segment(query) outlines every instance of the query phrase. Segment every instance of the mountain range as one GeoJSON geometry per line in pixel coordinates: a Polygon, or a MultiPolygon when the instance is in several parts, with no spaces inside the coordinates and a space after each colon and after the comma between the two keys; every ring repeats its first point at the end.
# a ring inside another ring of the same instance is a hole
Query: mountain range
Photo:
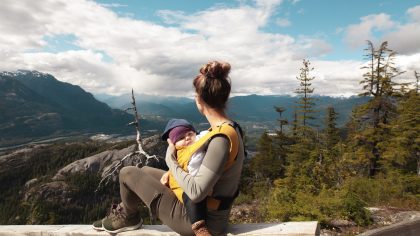
{"type": "MultiPolygon", "coordinates": [[[[0,147],[28,142],[38,138],[44,138],[96,132],[126,134],[134,134],[133,128],[125,125],[133,119],[132,115],[122,111],[126,108],[130,107],[131,97],[129,93],[118,96],[103,94],[92,95],[78,86],[59,81],[51,75],[35,71],[18,70],[14,72],[0,72],[0,147]]],[[[250,95],[232,97],[229,102],[227,111],[230,117],[238,121],[250,131],[259,134],[263,131],[275,129],[280,115],[275,112],[274,106],[280,106],[285,108],[282,118],[292,120],[297,97],[289,96],[271,96],[250,95]]],[[[136,100],[139,112],[142,118],[141,125],[142,130],[153,130],[157,132],[162,129],[169,118],[184,118],[190,121],[200,129],[206,128],[205,119],[197,110],[194,102],[191,98],[159,96],[140,94],[135,94],[136,100]]],[[[347,122],[353,106],[366,102],[367,98],[356,97],[344,98],[317,96],[315,110],[318,110],[318,124],[321,124],[327,107],[332,105],[338,113],[338,126],[342,126],[347,122]]]]}
{"type": "MultiPolygon", "coordinates": [[[[235,120],[246,122],[276,122],[280,115],[274,109],[275,105],[286,108],[281,117],[290,121],[294,118],[293,117],[294,110],[296,106],[297,97],[284,95],[269,95],[263,96],[254,94],[245,96],[235,96],[230,99],[227,108],[228,115],[235,120]]],[[[205,122],[204,117],[198,113],[193,99],[176,97],[152,96],[153,95],[136,94],[136,100],[138,105],[138,109],[141,114],[167,117],[165,118],[173,117],[184,118],[196,123],[205,122]]],[[[343,97],[315,96],[315,105],[314,110],[316,110],[318,119],[317,123],[322,126],[322,122],[325,116],[327,107],[332,106],[338,114],[337,126],[343,126],[348,120],[352,110],[355,105],[359,105],[366,102],[368,98],[355,96],[350,98],[343,97]]],[[[108,104],[113,108],[118,109],[123,109],[129,106],[129,100],[132,94],[124,94],[119,96],[99,95],[94,95],[97,99],[108,104]]]]}
{"type": "MultiPolygon", "coordinates": [[[[95,99],[93,95],[83,90],[81,87],[59,81],[50,75],[35,71],[28,71],[20,70],[15,72],[0,72],[0,146],[12,145],[27,142],[42,137],[50,137],[65,136],[93,132],[109,132],[128,133],[134,129],[125,125],[134,119],[132,115],[128,114],[123,111],[111,108],[106,104],[95,99]]],[[[144,126],[153,127],[153,122],[144,121],[144,126]]]]}

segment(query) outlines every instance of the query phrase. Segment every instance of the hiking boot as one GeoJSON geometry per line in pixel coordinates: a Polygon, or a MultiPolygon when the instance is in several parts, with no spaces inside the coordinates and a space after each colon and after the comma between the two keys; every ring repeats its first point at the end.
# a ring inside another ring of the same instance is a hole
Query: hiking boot
{"type": "Polygon", "coordinates": [[[111,208],[108,211],[106,216],[105,217],[105,218],[95,221],[92,225],[92,228],[96,230],[101,231],[105,230],[103,226],[102,221],[108,217],[112,212],[116,211],[117,207],[118,209],[118,204],[112,204],[111,208]]]}
{"type": "Polygon", "coordinates": [[[212,236],[208,229],[204,220],[199,220],[201,221],[198,221],[193,224],[192,225],[192,229],[196,236],[212,236]]]}
{"type": "Polygon", "coordinates": [[[117,233],[125,231],[135,230],[141,227],[143,222],[141,217],[140,217],[138,212],[134,214],[130,215],[127,215],[127,214],[120,203],[114,209],[114,205],[110,213],[107,217],[102,220],[102,224],[105,231],[109,233],[117,233]]]}
{"type": "Polygon", "coordinates": [[[98,231],[103,231],[104,229],[102,223],[102,219],[100,220],[95,221],[92,225],[93,229],[97,230],[98,231]]]}

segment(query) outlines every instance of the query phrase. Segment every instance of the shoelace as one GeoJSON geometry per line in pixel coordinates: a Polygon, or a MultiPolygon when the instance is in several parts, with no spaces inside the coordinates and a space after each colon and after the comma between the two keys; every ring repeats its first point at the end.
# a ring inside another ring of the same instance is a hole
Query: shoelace
{"type": "Polygon", "coordinates": [[[108,217],[113,221],[115,221],[121,218],[126,219],[126,215],[123,210],[123,207],[119,204],[112,204],[111,208],[107,216],[108,217]]]}
{"type": "Polygon", "coordinates": [[[113,214],[113,212],[117,209],[118,205],[119,204],[112,204],[110,209],[108,211],[106,216],[111,216],[109,215],[113,214]]]}
{"type": "Polygon", "coordinates": [[[106,218],[107,218],[113,214],[116,209],[118,205],[119,204],[112,204],[110,209],[107,211],[106,218]]]}

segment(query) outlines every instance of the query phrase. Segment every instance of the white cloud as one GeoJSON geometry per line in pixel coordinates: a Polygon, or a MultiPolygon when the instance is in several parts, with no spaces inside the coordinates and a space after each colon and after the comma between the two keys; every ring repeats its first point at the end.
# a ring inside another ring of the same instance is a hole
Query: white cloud
{"type": "MultiPolygon", "coordinates": [[[[110,9],[92,1],[78,0],[67,1],[63,0],[21,1],[6,0],[0,7],[0,56],[0,70],[32,69],[50,73],[60,80],[79,85],[90,92],[119,94],[128,92],[132,87],[138,92],[171,95],[189,96],[193,93],[191,83],[201,65],[210,60],[220,59],[232,63],[233,94],[292,94],[298,84],[296,79],[303,57],[319,58],[333,49],[325,40],[305,36],[297,38],[285,34],[264,32],[263,28],[272,20],[274,12],[282,2],[278,0],[256,1],[251,4],[245,2],[236,7],[228,7],[221,5],[202,11],[190,14],[179,11],[160,11],[156,13],[170,26],[119,16],[110,9]],[[74,35],[78,50],[63,51],[57,53],[47,52],[43,49],[48,43],[45,38],[61,35],[74,35]],[[102,54],[108,55],[113,60],[106,60],[102,54]]],[[[312,59],[317,79],[314,83],[315,92],[323,94],[359,93],[358,81],[360,77],[359,62],[351,61],[330,62],[312,59]]]]}
{"type": "Polygon", "coordinates": [[[300,58],[309,58],[307,57],[315,58],[326,55],[332,51],[332,46],[322,39],[304,37],[300,37],[297,44],[295,48],[295,51],[299,56],[300,54],[300,58]]]}
{"type": "Polygon", "coordinates": [[[415,7],[414,7],[407,10],[407,14],[409,18],[408,23],[404,24],[399,24],[397,28],[393,31],[388,33],[383,36],[382,41],[388,41],[390,48],[396,51],[401,54],[408,54],[419,53],[420,51],[420,5],[415,7]]]}
{"type": "Polygon", "coordinates": [[[279,18],[276,20],[276,24],[281,27],[286,27],[291,25],[291,23],[288,19],[284,18],[279,18]]]}
{"type": "Polygon", "coordinates": [[[354,24],[347,27],[345,31],[345,40],[348,45],[354,48],[358,48],[366,44],[366,40],[370,40],[376,44],[385,41],[389,41],[389,48],[394,50],[401,54],[415,54],[420,52],[420,43],[418,43],[420,38],[420,5],[410,8],[406,12],[408,21],[403,23],[401,22],[393,21],[389,15],[383,13],[375,15],[370,15],[360,18],[361,22],[358,24],[354,24]],[[376,38],[373,32],[377,33],[376,38]]]}
{"type": "Polygon", "coordinates": [[[182,11],[163,10],[159,10],[157,13],[158,16],[161,17],[166,24],[178,24],[180,19],[183,21],[185,21],[187,17],[186,18],[186,14],[182,11]]]}
{"type": "Polygon", "coordinates": [[[420,5],[413,7],[408,9],[407,12],[407,13],[411,19],[412,20],[416,22],[420,22],[420,5]]]}
{"type": "Polygon", "coordinates": [[[283,0],[254,0],[257,6],[263,8],[267,9],[271,11],[272,10],[283,2],[283,0]]]}
{"type": "Polygon", "coordinates": [[[418,54],[406,55],[398,55],[396,58],[395,63],[401,71],[404,71],[404,73],[396,78],[396,82],[406,82],[413,83],[417,80],[416,79],[414,75],[414,71],[416,71],[420,74],[420,53],[416,53],[418,54]]]}
{"type": "Polygon", "coordinates": [[[109,3],[111,4],[101,3],[103,4],[99,4],[102,6],[112,8],[128,7],[128,5],[116,3],[109,3]]]}
{"type": "Polygon", "coordinates": [[[348,26],[346,31],[345,40],[347,44],[354,48],[358,48],[366,44],[366,40],[376,41],[372,31],[374,30],[379,31],[383,31],[388,30],[395,26],[395,23],[391,19],[389,15],[382,13],[381,14],[371,15],[365,16],[360,18],[360,24],[355,24],[348,26]]]}
{"type": "Polygon", "coordinates": [[[346,96],[353,95],[357,94],[361,92],[361,88],[358,82],[361,80],[363,72],[360,68],[361,67],[361,63],[357,61],[326,61],[320,60],[311,62],[312,66],[316,69],[313,71],[316,78],[313,82],[313,86],[315,89],[314,93],[323,94],[327,94],[333,96],[346,96]]]}

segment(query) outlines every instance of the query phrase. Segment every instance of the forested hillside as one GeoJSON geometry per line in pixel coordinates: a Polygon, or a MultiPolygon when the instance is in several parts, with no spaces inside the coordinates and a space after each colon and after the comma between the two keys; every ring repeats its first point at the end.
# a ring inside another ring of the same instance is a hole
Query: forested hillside
{"type": "Polygon", "coordinates": [[[327,116],[322,129],[317,128],[313,122],[320,112],[313,109],[316,102],[312,95],[314,89],[310,82],[317,79],[311,75],[316,68],[312,68],[309,61],[304,60],[298,80],[300,84],[296,91],[300,98],[296,104],[297,108],[293,120],[281,119],[284,108],[278,106],[275,110],[280,114],[278,133],[274,134],[263,133],[257,144],[257,154],[248,162],[243,181],[243,191],[239,199],[243,202],[249,202],[259,198],[260,210],[267,220],[293,221],[298,220],[319,220],[324,227],[328,227],[335,218],[349,221],[356,225],[363,226],[373,223],[366,206],[384,206],[405,209],[420,210],[420,99],[418,93],[418,73],[412,74],[412,83],[398,83],[397,77],[402,73],[394,63],[395,54],[384,41],[377,49],[369,42],[367,50],[366,65],[363,69],[365,73],[361,81],[363,92],[359,95],[368,98],[367,102],[355,107],[350,120],[343,129],[337,128],[337,117],[341,115],[336,112],[336,108],[331,106],[326,109],[327,116]],[[283,131],[285,126],[289,127],[288,132],[283,131]]]}

